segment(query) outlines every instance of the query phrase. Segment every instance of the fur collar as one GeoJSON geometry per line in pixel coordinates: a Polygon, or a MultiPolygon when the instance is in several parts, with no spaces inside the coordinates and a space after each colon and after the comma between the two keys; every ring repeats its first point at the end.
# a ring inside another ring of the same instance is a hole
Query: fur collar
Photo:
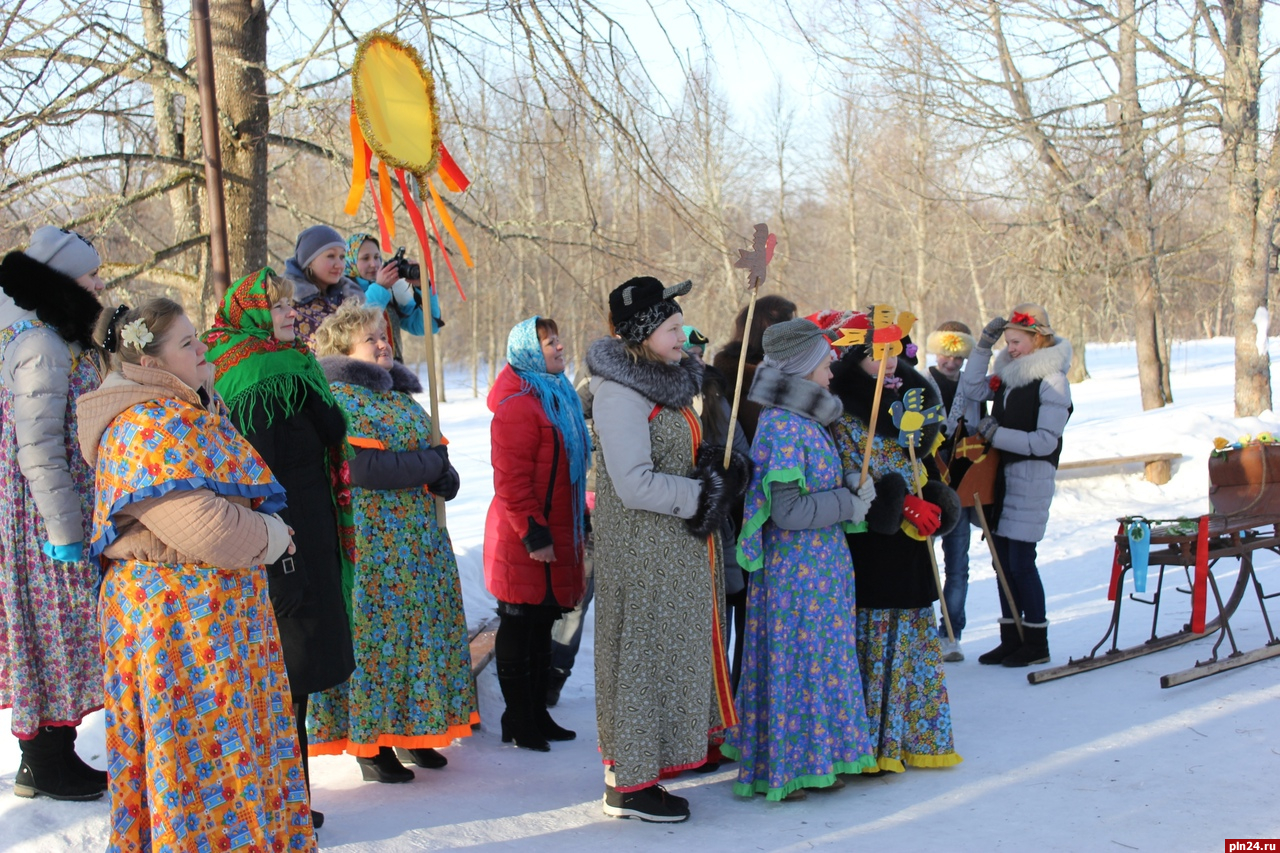
{"type": "Polygon", "coordinates": [[[688,356],[677,364],[632,359],[619,338],[603,338],[590,343],[587,353],[587,364],[593,376],[616,382],[639,393],[647,399],[666,407],[683,408],[691,405],[694,397],[700,392],[704,370],[702,363],[688,356]]]}
{"type": "Polygon", "coordinates": [[[815,421],[825,427],[834,421],[844,412],[841,400],[821,386],[804,378],[787,374],[774,367],[761,365],[756,371],[754,379],[747,398],[765,407],[777,407],[815,421]]]}
{"type": "MultiPolygon", "coordinates": [[[[869,423],[876,381],[862,369],[860,362],[846,356],[832,364],[831,391],[841,399],[845,412],[865,423],[869,423]]],[[[895,374],[903,382],[898,390],[883,388],[879,413],[876,423],[876,434],[896,441],[900,431],[893,424],[890,406],[913,388],[922,388],[924,397],[923,408],[928,408],[941,403],[939,392],[918,372],[900,357],[895,374]]],[[[918,448],[932,448],[939,428],[939,423],[924,426],[918,448]]]]}
{"type": "Polygon", "coordinates": [[[390,369],[383,369],[377,365],[340,355],[333,355],[320,358],[319,363],[330,383],[341,383],[361,386],[377,392],[396,391],[410,393],[421,393],[423,389],[417,376],[400,362],[393,362],[390,369]]]}
{"type": "Polygon", "coordinates": [[[1058,373],[1066,373],[1071,365],[1072,349],[1070,342],[1063,338],[1055,336],[1053,345],[1030,353],[1017,359],[1011,358],[1006,349],[997,354],[994,364],[993,373],[999,376],[1004,386],[1011,389],[1034,383],[1058,373]]]}
{"type": "Polygon", "coordinates": [[[19,251],[14,251],[7,254],[0,263],[0,287],[20,309],[34,312],[37,319],[53,328],[65,341],[78,343],[87,350],[93,347],[93,329],[102,307],[97,298],[69,277],[19,251]]]}

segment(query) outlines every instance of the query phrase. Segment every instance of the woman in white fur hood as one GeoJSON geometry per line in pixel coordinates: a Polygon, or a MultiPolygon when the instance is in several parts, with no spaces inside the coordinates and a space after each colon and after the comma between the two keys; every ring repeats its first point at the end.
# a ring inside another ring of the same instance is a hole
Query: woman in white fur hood
{"type": "Polygon", "coordinates": [[[1001,595],[1000,645],[979,658],[980,663],[1018,667],[1050,661],[1044,588],[1036,564],[1036,543],[1043,537],[1054,492],[1054,478],[1062,445],[1062,434],[1072,409],[1067,373],[1073,351],[1068,341],[1053,334],[1045,308],[1032,302],[1016,305],[1007,320],[998,316],[986,325],[960,381],[966,400],[992,400],[992,414],[979,422],[976,431],[1002,454],[992,518],[993,542],[1022,622],[1022,635],[1018,631],[1009,602],[1001,595]],[[1003,333],[1007,347],[997,355],[991,375],[987,373],[993,346],[1003,333]]]}

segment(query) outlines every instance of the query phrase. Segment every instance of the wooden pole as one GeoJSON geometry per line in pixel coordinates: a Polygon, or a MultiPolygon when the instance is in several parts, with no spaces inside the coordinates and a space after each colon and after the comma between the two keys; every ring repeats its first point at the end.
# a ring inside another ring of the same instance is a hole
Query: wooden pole
{"type": "Polygon", "coordinates": [[[978,515],[982,530],[990,551],[994,570],[1011,612],[1020,638],[1025,641],[1022,623],[1018,607],[997,554],[979,494],[975,492],[974,497],[974,507],[978,515]]]}
{"type": "Polygon", "coordinates": [[[195,42],[203,153],[205,164],[208,224],[210,237],[210,276],[214,292],[220,304],[230,285],[228,245],[223,187],[217,100],[212,54],[209,0],[192,0],[192,26],[195,42]]]}
{"type": "MultiPolygon", "coordinates": [[[[440,424],[437,388],[438,380],[435,369],[434,325],[428,292],[425,307],[426,313],[425,356],[427,365],[429,405],[431,424],[431,445],[440,445],[442,436],[440,424]]],[[[434,495],[438,526],[443,530],[446,526],[445,501],[440,495],[434,495]]]]}
{"type": "Polygon", "coordinates": [[[744,329],[744,338],[742,342],[737,370],[733,400],[726,438],[722,468],[727,471],[730,466],[735,431],[742,394],[742,388],[745,372],[745,364],[756,302],[758,287],[753,287],[751,291],[744,329]]]}
{"type": "Polygon", "coordinates": [[[882,356],[879,364],[866,442],[863,452],[863,460],[859,482],[859,488],[864,484],[868,476],[870,462],[885,376],[887,363],[887,356],[882,356]]]}
{"type": "MultiPolygon", "coordinates": [[[[955,637],[944,595],[944,590],[937,563],[932,536],[926,536],[925,540],[927,545],[939,600],[941,610],[949,641],[955,644],[955,637]]],[[[915,450],[915,434],[911,433],[908,447],[914,491],[917,497],[922,498],[922,490],[916,472],[917,464],[915,450]]]]}

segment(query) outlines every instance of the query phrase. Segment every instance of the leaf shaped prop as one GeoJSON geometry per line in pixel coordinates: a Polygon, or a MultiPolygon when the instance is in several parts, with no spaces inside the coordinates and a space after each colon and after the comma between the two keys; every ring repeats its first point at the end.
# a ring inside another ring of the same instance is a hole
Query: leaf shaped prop
{"type": "Polygon", "coordinates": [[[927,409],[923,408],[924,397],[922,388],[913,388],[908,390],[900,401],[896,401],[889,407],[893,423],[899,430],[899,443],[903,446],[919,446],[920,432],[924,426],[945,421],[945,416],[940,405],[936,405],[927,409]]]}
{"type": "Polygon", "coordinates": [[[373,156],[380,161],[376,185],[371,190],[383,251],[390,253],[395,235],[391,173],[395,176],[422,251],[432,294],[436,291],[436,275],[426,228],[429,222],[437,245],[462,298],[466,299],[430,207],[425,204],[424,187],[445,230],[452,237],[464,262],[471,268],[475,264],[431,178],[437,173],[448,190],[463,192],[470,183],[441,143],[434,80],[417,50],[390,33],[376,32],[368,34],[359,45],[352,70],[352,109],[350,125],[354,154],[351,188],[344,211],[355,216],[366,185],[371,181],[373,156]]]}

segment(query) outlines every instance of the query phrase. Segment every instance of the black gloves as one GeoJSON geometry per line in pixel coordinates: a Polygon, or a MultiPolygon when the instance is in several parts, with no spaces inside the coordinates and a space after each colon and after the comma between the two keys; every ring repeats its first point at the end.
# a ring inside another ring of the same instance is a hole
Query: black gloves
{"type": "Polygon", "coordinates": [[[691,477],[701,480],[702,486],[696,514],[685,521],[689,530],[696,538],[704,538],[717,531],[726,518],[731,497],[729,477],[741,477],[741,471],[733,472],[734,466],[731,461],[730,471],[725,471],[721,466],[724,448],[705,444],[699,448],[696,465],[691,477]]]}
{"type": "MultiPolygon", "coordinates": [[[[447,463],[447,452],[443,454],[445,458],[445,469],[443,474],[435,480],[429,483],[428,487],[433,494],[439,496],[446,501],[452,500],[458,493],[460,489],[460,477],[454,468],[447,463]]],[[[435,450],[444,451],[443,445],[431,448],[435,450]]]]}
{"type": "Polygon", "coordinates": [[[268,573],[269,595],[276,618],[287,618],[293,616],[302,606],[306,598],[309,584],[304,571],[296,564],[294,555],[286,555],[270,568],[268,573]]]}

